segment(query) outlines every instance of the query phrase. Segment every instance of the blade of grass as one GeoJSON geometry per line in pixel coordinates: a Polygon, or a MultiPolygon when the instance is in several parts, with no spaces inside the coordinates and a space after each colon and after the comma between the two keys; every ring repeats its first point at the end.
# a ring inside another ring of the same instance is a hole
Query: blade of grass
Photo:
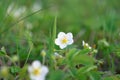
{"type": "Polygon", "coordinates": [[[57,16],[55,16],[54,24],[53,29],[53,39],[54,41],[56,37],[56,33],[57,21],[57,16]]]}
{"type": "Polygon", "coordinates": [[[57,25],[56,27],[57,21],[57,16],[55,16],[54,22],[54,26],[53,26],[51,30],[50,28],[50,34],[49,47],[50,48],[49,51],[50,64],[50,68],[54,69],[52,68],[54,68],[53,63],[54,65],[53,61],[52,56],[54,53],[54,41],[56,37],[56,33],[57,25]],[[52,31],[52,32],[51,33],[51,31],[52,31]]]}
{"type": "Polygon", "coordinates": [[[7,25],[11,26],[9,27],[8,27],[2,31],[0,32],[1,34],[9,30],[10,30],[10,28],[15,26],[15,25],[19,23],[23,20],[24,20],[29,17],[33,15],[38,13],[44,9],[39,9],[41,10],[38,10],[22,18],[21,18],[17,21],[13,23],[7,25]]]}

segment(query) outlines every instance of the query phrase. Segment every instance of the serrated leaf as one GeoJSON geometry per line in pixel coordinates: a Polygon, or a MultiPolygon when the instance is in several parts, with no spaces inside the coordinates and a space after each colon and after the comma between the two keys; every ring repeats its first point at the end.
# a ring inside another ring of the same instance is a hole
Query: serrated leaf
{"type": "Polygon", "coordinates": [[[51,71],[51,73],[49,79],[50,80],[59,80],[57,79],[61,80],[64,80],[64,76],[65,76],[64,72],[60,71],[62,70],[59,70],[55,71],[51,71]]]}
{"type": "Polygon", "coordinates": [[[97,71],[91,71],[89,74],[90,79],[93,80],[101,80],[101,73],[97,71]]]}
{"type": "Polygon", "coordinates": [[[10,72],[13,74],[15,74],[19,72],[20,70],[21,69],[17,66],[13,66],[11,67],[10,68],[10,72]]]}
{"type": "Polygon", "coordinates": [[[111,77],[107,77],[102,80],[120,80],[120,78],[116,76],[109,76],[111,77]]]}
{"type": "Polygon", "coordinates": [[[83,55],[78,55],[74,56],[74,58],[72,60],[72,64],[75,65],[79,64],[86,65],[93,65],[95,61],[96,60],[92,57],[86,54],[81,54],[83,55]]]}
{"type": "Polygon", "coordinates": [[[0,49],[0,56],[2,56],[7,55],[2,51],[0,49]]]}
{"type": "MultiPolygon", "coordinates": [[[[28,66],[24,66],[21,70],[20,68],[19,75],[21,79],[22,80],[28,77],[29,76],[25,74],[28,74],[26,73],[27,71],[28,66]]],[[[30,78],[28,78],[28,79],[29,79],[30,78]]]]}
{"type": "Polygon", "coordinates": [[[69,60],[71,60],[77,51],[77,49],[73,48],[75,49],[71,49],[69,52],[68,54],[67,52],[66,58],[69,60]]]}
{"type": "Polygon", "coordinates": [[[91,71],[92,70],[97,69],[97,66],[91,65],[90,66],[86,66],[82,67],[78,70],[78,73],[86,73],[91,71]]]}

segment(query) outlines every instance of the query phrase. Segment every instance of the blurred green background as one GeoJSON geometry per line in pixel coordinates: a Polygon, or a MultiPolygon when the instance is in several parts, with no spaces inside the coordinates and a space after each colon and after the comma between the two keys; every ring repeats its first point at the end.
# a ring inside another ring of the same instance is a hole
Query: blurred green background
{"type": "MultiPolygon", "coordinates": [[[[119,48],[120,44],[120,0],[0,0],[0,47],[5,46],[7,49],[8,54],[12,55],[13,54],[19,53],[23,60],[25,58],[29,48],[28,43],[29,45],[28,40],[32,40],[32,41],[34,45],[34,51],[33,49],[34,56],[38,57],[40,50],[44,49],[48,49],[49,38],[54,24],[54,19],[56,15],[57,17],[57,33],[61,31],[68,32],[72,32],[74,36],[75,43],[73,44],[79,49],[82,45],[81,41],[84,40],[90,44],[91,46],[95,46],[95,43],[97,46],[98,41],[103,39],[109,43],[110,45],[114,45],[119,48]],[[31,37],[31,39],[28,38],[31,37]]],[[[36,58],[32,57],[30,57],[34,59],[36,58]]]]}

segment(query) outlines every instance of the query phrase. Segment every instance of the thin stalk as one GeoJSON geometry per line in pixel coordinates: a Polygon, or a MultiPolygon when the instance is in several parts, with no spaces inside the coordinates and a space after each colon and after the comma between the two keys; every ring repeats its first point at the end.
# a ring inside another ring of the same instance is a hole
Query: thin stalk
{"type": "Polygon", "coordinates": [[[71,70],[69,68],[68,71],[73,78],[75,77],[71,70]]]}
{"type": "Polygon", "coordinates": [[[20,58],[19,54],[18,45],[19,42],[16,38],[17,50],[17,55],[19,59],[18,62],[19,67],[20,65],[20,60],[19,56],[20,58]]]}
{"type": "Polygon", "coordinates": [[[14,62],[10,56],[6,55],[4,56],[9,59],[14,65],[15,66],[17,66],[15,62],[14,62]]]}
{"type": "Polygon", "coordinates": [[[115,73],[115,69],[114,60],[110,55],[111,61],[111,69],[112,73],[115,73]]]}
{"type": "Polygon", "coordinates": [[[53,64],[52,66],[53,63],[52,54],[54,54],[54,44],[55,46],[54,42],[56,37],[56,28],[57,20],[57,16],[55,16],[54,22],[54,26],[52,27],[53,29],[52,30],[54,32],[51,32],[51,30],[50,31],[51,33],[50,34],[50,41],[49,45],[50,49],[49,53],[50,59],[50,67],[53,68],[53,64]]]}
{"type": "Polygon", "coordinates": [[[45,62],[45,56],[43,56],[43,62],[42,62],[44,66],[45,62]]]}
{"type": "Polygon", "coordinates": [[[25,66],[29,58],[30,54],[32,50],[32,49],[31,47],[29,51],[25,62],[24,64],[25,66]]]}
{"type": "Polygon", "coordinates": [[[54,24],[53,29],[53,39],[54,41],[56,37],[56,33],[57,21],[57,16],[55,16],[54,24]]]}

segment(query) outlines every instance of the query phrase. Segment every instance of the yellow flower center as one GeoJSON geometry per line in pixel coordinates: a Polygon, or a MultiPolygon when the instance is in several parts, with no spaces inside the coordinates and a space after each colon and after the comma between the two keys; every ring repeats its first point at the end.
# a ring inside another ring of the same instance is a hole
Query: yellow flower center
{"type": "Polygon", "coordinates": [[[88,44],[87,46],[85,43],[84,48],[88,48],[88,44]]]}
{"type": "Polygon", "coordinates": [[[64,44],[68,42],[68,40],[65,36],[62,40],[62,44],[64,44]]]}
{"type": "Polygon", "coordinates": [[[40,69],[34,69],[33,72],[33,74],[37,76],[38,75],[40,74],[40,69]]]}

